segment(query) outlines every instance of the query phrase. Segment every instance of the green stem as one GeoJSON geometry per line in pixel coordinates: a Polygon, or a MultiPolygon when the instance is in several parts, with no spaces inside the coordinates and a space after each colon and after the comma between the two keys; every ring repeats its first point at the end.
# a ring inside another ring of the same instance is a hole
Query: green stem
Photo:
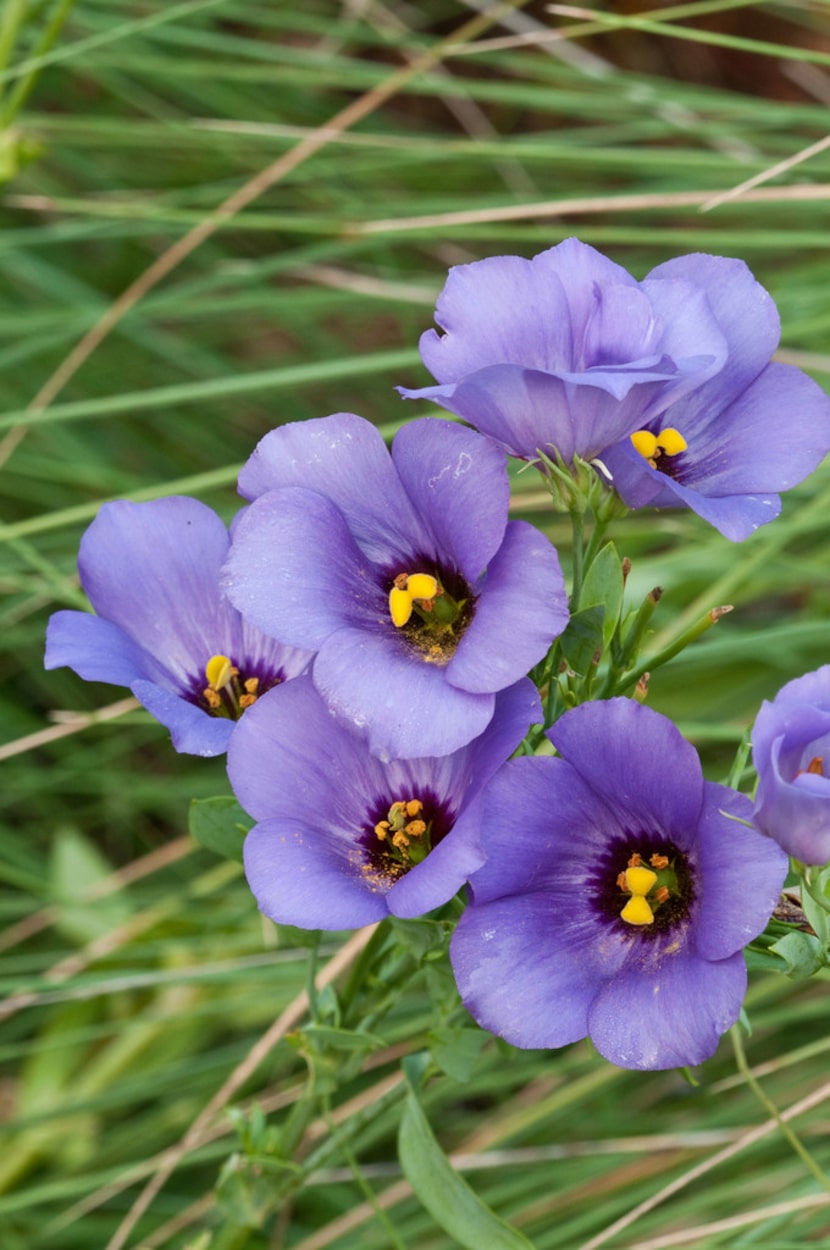
{"type": "Polygon", "coordinates": [[[572,541],[572,592],[570,598],[570,609],[572,614],[578,611],[585,569],[584,530],[584,514],[572,510],[570,514],[571,519],[573,540],[572,541]]]}
{"type": "Polygon", "coordinates": [[[824,1189],[830,1193],[830,1181],[797,1135],[783,1119],[778,1109],[765,1093],[752,1073],[746,1058],[743,1042],[740,1033],[740,1024],[735,1024],[729,1032],[736,1058],[737,1067],[758,1100],[777,1124],[780,1130],[798,1156],[824,1189]]]}
{"type": "Polygon", "coordinates": [[[644,675],[663,665],[684,649],[715,624],[724,615],[731,610],[730,605],[711,609],[700,618],[674,642],[638,666],[620,682],[615,692],[620,694],[635,686],[644,675]]]}
{"type": "Polygon", "coordinates": [[[388,1236],[390,1244],[397,1250],[406,1250],[406,1246],[399,1237],[389,1217],[378,1203],[377,1196],[364,1175],[358,1161],[347,1140],[341,1137],[333,1118],[330,1097],[326,1096],[323,1100],[323,1116],[327,1124],[332,1138],[349,1167],[362,1194],[374,1213],[375,1217],[385,1230],[388,1236]]]}
{"type": "MultiPolygon", "coordinates": [[[[41,68],[37,63],[54,45],[74,5],[75,0],[61,0],[55,12],[42,33],[33,51],[27,60],[35,62],[35,66],[24,75],[10,93],[7,101],[0,115],[0,129],[4,129],[10,125],[36,84],[41,68]]],[[[5,61],[0,67],[5,69],[5,61]]]]}

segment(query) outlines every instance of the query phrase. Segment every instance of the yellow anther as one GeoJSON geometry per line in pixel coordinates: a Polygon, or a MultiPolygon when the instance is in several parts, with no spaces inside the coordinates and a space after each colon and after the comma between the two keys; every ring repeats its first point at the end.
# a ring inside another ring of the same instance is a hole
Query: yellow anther
{"type": "Polygon", "coordinates": [[[655,435],[647,430],[641,430],[631,434],[631,441],[636,451],[646,459],[651,461],[658,449],[658,441],[655,435]]]}
{"type": "Polygon", "coordinates": [[[257,695],[252,693],[247,693],[239,697],[239,706],[243,711],[257,702],[257,695]]]}
{"type": "Polygon", "coordinates": [[[390,829],[389,821],[381,821],[375,825],[374,832],[378,839],[382,841],[386,840],[390,829]]]}
{"type": "Polygon", "coordinates": [[[259,681],[259,677],[252,677],[244,681],[244,688],[247,693],[253,695],[258,694],[259,681]]]}
{"type": "Polygon", "coordinates": [[[215,709],[221,707],[221,698],[212,686],[208,686],[202,692],[203,696],[211,709],[215,709]]]}
{"type": "Polygon", "coordinates": [[[406,803],[402,801],[395,801],[390,806],[388,815],[391,822],[399,817],[404,817],[406,814],[406,803]]]}
{"type": "Polygon", "coordinates": [[[438,589],[438,583],[435,577],[420,572],[409,576],[406,583],[406,589],[414,600],[430,600],[436,596],[438,589]]]}
{"type": "Polygon", "coordinates": [[[404,832],[409,837],[420,837],[426,832],[426,823],[421,820],[412,820],[404,826],[404,832]]]}
{"type": "Polygon", "coordinates": [[[621,913],[621,918],[628,923],[634,925],[647,925],[653,923],[654,915],[648,901],[642,895],[636,894],[629,899],[621,913]]]}
{"type": "Polygon", "coordinates": [[[408,817],[414,817],[420,814],[423,809],[423,802],[417,799],[406,801],[405,807],[406,813],[408,817]]]}
{"type": "Polygon", "coordinates": [[[819,775],[823,775],[823,757],[816,757],[812,758],[805,771],[809,774],[819,775]]]}
{"type": "Polygon", "coordinates": [[[645,867],[629,867],[625,873],[627,889],[635,896],[645,897],[656,883],[657,879],[657,874],[645,867]]]}
{"type": "Polygon", "coordinates": [[[657,438],[657,446],[666,454],[670,456],[674,456],[687,449],[687,443],[685,439],[675,427],[667,427],[661,430],[657,438]]]}
{"type": "Polygon", "coordinates": [[[669,860],[667,856],[655,853],[650,857],[649,862],[653,868],[659,870],[667,868],[669,864],[669,860]]]}
{"type": "Polygon", "coordinates": [[[412,615],[413,605],[413,597],[409,591],[394,586],[389,594],[389,609],[393,624],[398,628],[404,627],[412,615]]]}
{"type": "Polygon", "coordinates": [[[392,843],[397,849],[404,850],[409,846],[409,839],[403,831],[397,831],[392,838],[392,843]]]}
{"type": "Polygon", "coordinates": [[[238,671],[232,664],[229,658],[223,655],[214,655],[208,662],[205,668],[205,675],[210,686],[217,691],[228,685],[232,678],[238,671]]]}

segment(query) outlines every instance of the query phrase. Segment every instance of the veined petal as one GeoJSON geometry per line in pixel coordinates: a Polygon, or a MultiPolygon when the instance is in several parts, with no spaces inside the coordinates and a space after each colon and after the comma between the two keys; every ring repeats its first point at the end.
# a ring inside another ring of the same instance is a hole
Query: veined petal
{"type": "Polygon", "coordinates": [[[435,320],[445,334],[430,330],[420,337],[420,351],[426,367],[439,382],[453,382],[489,364],[509,361],[541,369],[568,367],[573,351],[566,295],[557,277],[539,256],[532,261],[516,256],[501,256],[451,268],[436,307],[435,320]]]}
{"type": "Polygon", "coordinates": [[[247,835],[244,845],[244,861],[247,880],[261,911],[276,922],[311,929],[334,930],[359,927],[383,919],[388,912],[384,892],[367,890],[360,853],[343,839],[296,820],[277,818],[260,822],[247,835]]]}
{"type": "Polygon", "coordinates": [[[623,1068],[646,1070],[665,1069],[699,1064],[715,1053],[720,1037],[737,1021],[746,988],[746,967],[741,952],[718,962],[706,961],[687,949],[665,956],[654,942],[643,960],[635,951],[616,976],[601,989],[590,1009],[588,1019],[590,1038],[603,1057],[623,1068]]]}
{"type": "Polygon", "coordinates": [[[194,677],[194,658],[204,656],[203,663],[217,652],[216,639],[223,638],[229,610],[218,591],[218,574],[230,543],[225,525],[213,511],[196,500],[184,497],[172,497],[145,504],[117,501],[104,505],[82,538],[78,561],[82,585],[98,615],[119,626],[157,660],[178,684],[187,685],[194,677]]]}
{"type": "Polygon", "coordinates": [[[511,684],[544,657],[554,638],[562,632],[568,621],[567,597],[557,553],[546,537],[526,522],[510,521],[507,527],[503,544],[488,569],[477,600],[475,614],[446,670],[448,681],[463,690],[481,692],[501,689],[511,684]]]}
{"type": "Polygon", "coordinates": [[[104,682],[129,687],[138,677],[153,681],[163,676],[163,668],[119,626],[93,614],[72,610],[62,610],[53,614],[47,627],[44,667],[48,670],[66,666],[72,668],[83,680],[104,682]]]}
{"type": "Polygon", "coordinates": [[[410,652],[404,640],[375,637],[363,630],[344,627],[324,642],[314,663],[313,673],[315,685],[332,711],[368,739],[371,752],[383,759],[402,759],[450,754],[482,733],[492,717],[496,701],[493,693],[473,694],[455,688],[446,681],[444,668],[422,661],[410,652]]]}
{"type": "Polygon", "coordinates": [[[470,584],[475,581],[498,550],[505,532],[510,490],[504,455],[494,444],[480,435],[447,421],[429,419],[409,423],[400,430],[393,443],[392,458],[402,483],[430,537],[431,553],[456,567],[470,584]]]}
{"type": "Polygon", "coordinates": [[[328,497],[342,513],[356,542],[372,561],[386,563],[423,545],[422,527],[404,492],[380,432],[368,421],[351,413],[337,413],[325,418],[301,421],[281,426],[265,435],[243,468],[239,480],[239,492],[251,501],[271,490],[287,487],[300,487],[316,491],[328,497]]]}
{"type": "Polygon", "coordinates": [[[583,704],[566,713],[547,734],[562,756],[572,764],[591,787],[619,817],[623,828],[633,820],[647,821],[648,832],[663,834],[684,851],[692,845],[703,800],[703,778],[698,754],[667,718],[625,697],[583,704]],[[636,741],[636,751],[627,748],[636,741]]]}
{"type": "Polygon", "coordinates": [[[151,681],[137,680],[132,683],[132,693],[153,716],[170,731],[173,745],[177,752],[209,757],[221,755],[227,750],[236,722],[229,719],[212,717],[204,710],[151,681]]]}
{"type": "Polygon", "coordinates": [[[389,615],[385,592],[377,585],[375,571],[353,539],[343,514],[329,499],[315,491],[289,487],[265,493],[247,509],[235,529],[232,547],[220,580],[231,602],[256,628],[295,647],[317,650],[329,635],[344,625],[358,623],[371,628],[384,626],[389,615]]]}
{"type": "Polygon", "coordinates": [[[778,900],[788,868],[788,858],[776,843],[738,822],[752,819],[752,806],[749,800],[724,786],[704,782],[705,799],[699,827],[698,860],[699,870],[706,884],[702,894],[696,930],[696,949],[702,957],[712,960],[723,959],[739,951],[763,931],[778,900]],[[735,880],[739,880],[742,895],[741,906],[735,907],[735,880]]]}

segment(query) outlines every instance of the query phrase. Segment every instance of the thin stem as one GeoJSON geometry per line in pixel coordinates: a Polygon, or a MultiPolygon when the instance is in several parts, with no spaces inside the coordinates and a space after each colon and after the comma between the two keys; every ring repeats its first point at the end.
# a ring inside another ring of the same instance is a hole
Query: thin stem
{"type": "Polygon", "coordinates": [[[729,1032],[735,1054],[737,1067],[758,1100],[777,1124],[780,1130],[798,1156],[824,1189],[830,1193],[830,1181],[797,1135],[784,1120],[776,1105],[770,1100],[753,1074],[747,1061],[740,1031],[740,1024],[735,1024],[729,1032]]]}
{"type": "Polygon", "coordinates": [[[389,1217],[379,1204],[377,1196],[363,1173],[359,1163],[347,1139],[341,1136],[333,1116],[330,1097],[326,1095],[323,1100],[323,1116],[332,1138],[346,1161],[364,1198],[373,1211],[376,1218],[386,1231],[391,1245],[397,1250],[407,1250],[405,1245],[398,1236],[393,1224],[389,1217]]]}
{"type": "Polygon", "coordinates": [[[578,610],[585,568],[584,533],[584,516],[581,512],[571,511],[570,515],[572,526],[572,567],[573,583],[570,604],[571,613],[576,613],[578,610]]]}

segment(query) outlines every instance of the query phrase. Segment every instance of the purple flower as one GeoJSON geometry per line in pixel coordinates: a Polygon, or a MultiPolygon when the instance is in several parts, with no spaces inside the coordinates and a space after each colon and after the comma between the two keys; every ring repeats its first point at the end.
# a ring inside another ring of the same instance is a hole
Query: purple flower
{"type": "Polygon", "coordinates": [[[483,733],[493,714],[496,692],[513,684],[541,659],[567,622],[566,598],[558,557],[548,540],[528,523],[507,520],[509,487],[504,457],[490,440],[445,421],[415,421],[397,433],[390,458],[378,430],[359,417],[343,413],[278,428],[263,439],[240,476],[240,492],[254,501],[237,526],[224,578],[230,599],[252,624],[286,643],[316,650],[312,677],[328,708],[368,738],[373,754],[396,759],[448,754],[483,733]]]}
{"type": "Polygon", "coordinates": [[[231,545],[227,528],[212,510],[192,498],[172,497],[145,503],[118,501],[104,505],[82,538],[79,555],[80,581],[97,615],[65,610],[53,614],[48,625],[45,667],[51,669],[67,665],[86,680],[127,686],[148,711],[170,730],[177,751],[211,757],[224,752],[239,715],[270,687],[305,670],[311,653],[280,645],[247,623],[219,592],[219,572],[231,545]]]}
{"type": "Polygon", "coordinates": [[[530,460],[553,449],[567,462],[600,458],[606,449],[657,419],[671,403],[721,369],[727,358],[726,331],[710,302],[708,286],[693,270],[669,274],[663,265],[642,282],[592,248],[572,238],[528,260],[517,256],[502,256],[451,268],[434,317],[444,333],[429,330],[420,339],[421,358],[440,385],[416,390],[400,389],[405,398],[429,398],[497,440],[511,455],[530,460]]]}
{"type": "Polygon", "coordinates": [[[790,854],[805,864],[822,865],[830,861],[830,664],[784,684],[772,702],[763,702],[752,732],[754,766],[758,774],[758,785],[752,818],[757,828],[780,844],[790,854]]]}
{"type": "Polygon", "coordinates": [[[729,345],[726,363],[715,376],[647,420],[633,435],[602,455],[618,493],[629,507],[691,508],[732,541],[740,541],[779,514],[782,505],[778,493],[799,483],[816,468],[830,447],[830,399],[818,385],[797,368],[769,361],[779,341],[780,327],[775,304],[741,261],[698,254],[675,259],[652,271],[651,279],[696,283],[705,294],[729,345]]]}
{"type": "Polygon", "coordinates": [[[698,755],[666,718],[627,699],[579,705],[548,732],[561,757],[519,758],[503,766],[483,792],[481,837],[487,861],[471,878],[472,901],[460,921],[450,949],[454,970],[464,1003],[483,1027],[524,1048],[558,1047],[588,1036],[602,1055],[621,1067],[651,1069],[697,1064],[715,1052],[719,1036],[737,1020],[747,982],[742,947],[764,929],[783,883],[788,861],[776,845],[732,818],[749,816],[750,802],[726,787],[703,781],[698,755]]]}
{"type": "Polygon", "coordinates": [[[383,763],[369,753],[365,740],[331,716],[309,678],[303,676],[266,696],[245,716],[234,735],[228,753],[228,773],[238,799],[257,823],[247,836],[244,849],[246,875],[261,910],[275,921],[311,928],[335,929],[362,926],[390,914],[414,918],[447,902],[484,858],[478,842],[477,796],[485,782],[518,745],[530,725],[541,718],[540,698],[527,678],[497,695],[495,713],[483,735],[449,756],[383,763]]]}

